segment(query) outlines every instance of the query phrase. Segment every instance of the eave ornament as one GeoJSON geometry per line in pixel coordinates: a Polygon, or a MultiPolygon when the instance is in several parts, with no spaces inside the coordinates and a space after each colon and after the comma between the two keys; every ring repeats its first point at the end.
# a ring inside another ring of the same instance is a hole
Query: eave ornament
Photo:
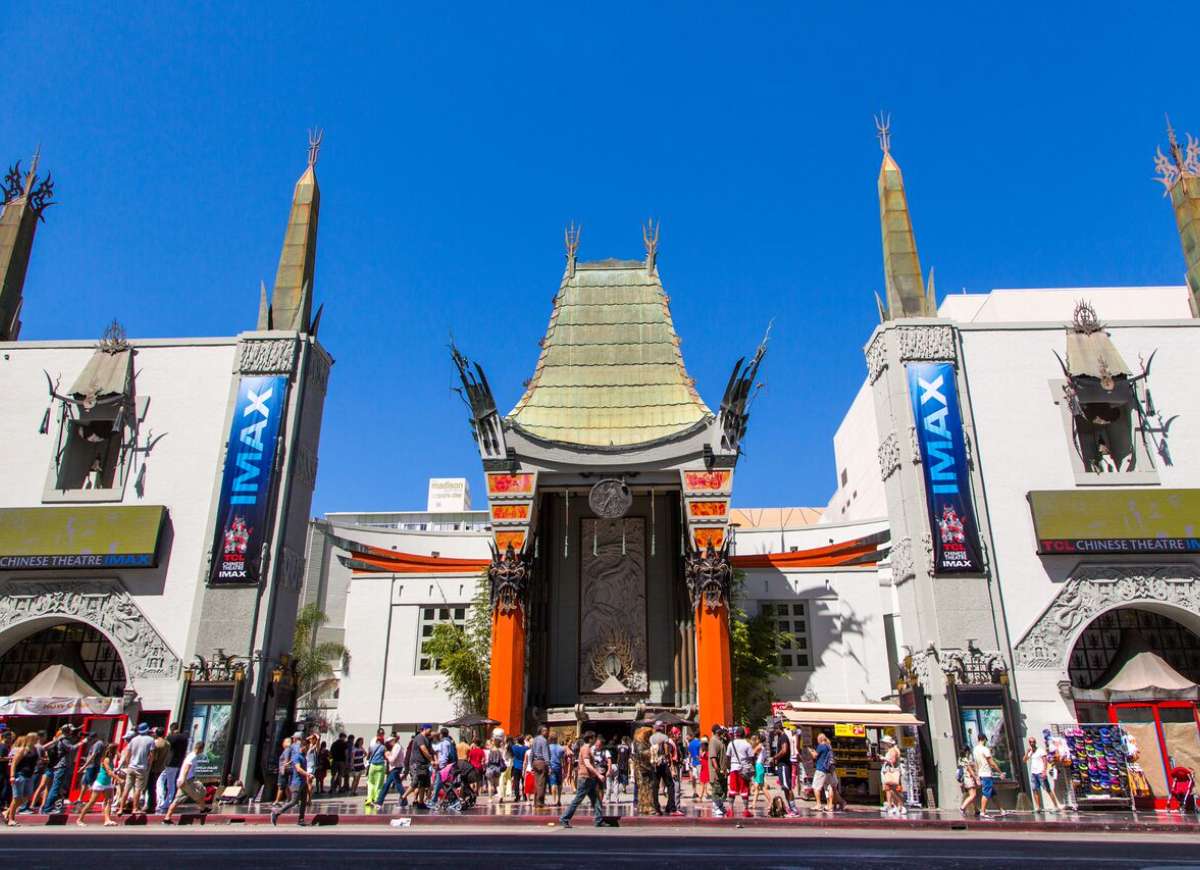
{"type": "Polygon", "coordinates": [[[488,569],[488,573],[491,589],[490,601],[493,614],[520,611],[524,609],[530,569],[529,560],[523,555],[516,552],[510,543],[502,553],[493,547],[492,562],[488,569]]]}
{"type": "Polygon", "coordinates": [[[948,681],[958,685],[995,685],[1002,681],[1007,670],[1007,665],[1002,655],[996,651],[986,651],[979,649],[973,641],[968,641],[967,650],[943,650],[940,662],[941,668],[948,681]]]}
{"type": "Polygon", "coordinates": [[[703,603],[709,610],[716,610],[729,604],[733,571],[728,556],[728,537],[726,543],[720,550],[715,549],[711,543],[702,551],[691,551],[684,556],[684,573],[689,595],[693,608],[697,608],[703,603]]]}

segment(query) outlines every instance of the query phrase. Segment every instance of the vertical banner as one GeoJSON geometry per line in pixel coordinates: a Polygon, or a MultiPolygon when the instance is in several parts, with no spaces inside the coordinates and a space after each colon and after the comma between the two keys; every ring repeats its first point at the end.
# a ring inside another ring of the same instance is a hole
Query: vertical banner
{"type": "Polygon", "coordinates": [[[288,381],[287,375],[243,376],[240,383],[230,431],[218,509],[212,574],[210,580],[212,584],[251,584],[259,582],[260,553],[268,530],[273,470],[288,381]]]}
{"type": "Polygon", "coordinates": [[[960,573],[977,573],[982,571],[981,548],[972,504],[962,422],[956,388],[955,370],[952,363],[914,363],[907,366],[908,381],[924,475],[925,491],[929,512],[930,530],[934,545],[933,574],[960,573]]]}

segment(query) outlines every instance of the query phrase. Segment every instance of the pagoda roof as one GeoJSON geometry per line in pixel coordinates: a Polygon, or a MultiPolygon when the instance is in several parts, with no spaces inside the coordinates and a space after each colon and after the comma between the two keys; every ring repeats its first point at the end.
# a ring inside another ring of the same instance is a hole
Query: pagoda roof
{"type": "Polygon", "coordinates": [[[555,443],[600,448],[637,446],[675,438],[707,424],[714,416],[698,394],[684,364],[665,292],[656,269],[634,259],[576,263],[565,273],[555,300],[535,371],[521,399],[506,418],[509,425],[534,438],[555,443]]]}

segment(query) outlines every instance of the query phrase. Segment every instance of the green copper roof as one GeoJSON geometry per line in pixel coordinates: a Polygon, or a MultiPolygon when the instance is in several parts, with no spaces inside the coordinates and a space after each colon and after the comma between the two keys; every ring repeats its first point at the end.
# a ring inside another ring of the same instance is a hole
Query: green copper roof
{"type": "Polygon", "coordinates": [[[677,435],[713,416],[700,398],[685,368],[664,291],[656,270],[648,271],[645,262],[608,260],[596,263],[580,263],[565,274],[556,298],[536,368],[523,396],[507,419],[532,436],[554,442],[595,447],[616,447],[638,445],[677,435]]]}

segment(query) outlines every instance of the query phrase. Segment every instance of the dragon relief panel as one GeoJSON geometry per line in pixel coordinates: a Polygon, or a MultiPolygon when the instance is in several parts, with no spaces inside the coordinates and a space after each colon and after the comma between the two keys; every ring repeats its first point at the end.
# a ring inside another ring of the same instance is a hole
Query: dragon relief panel
{"type": "Polygon", "coordinates": [[[648,690],[645,530],[645,519],[637,517],[618,519],[582,519],[582,549],[580,578],[580,626],[579,691],[584,694],[597,693],[607,694],[640,693],[648,690]]]}

